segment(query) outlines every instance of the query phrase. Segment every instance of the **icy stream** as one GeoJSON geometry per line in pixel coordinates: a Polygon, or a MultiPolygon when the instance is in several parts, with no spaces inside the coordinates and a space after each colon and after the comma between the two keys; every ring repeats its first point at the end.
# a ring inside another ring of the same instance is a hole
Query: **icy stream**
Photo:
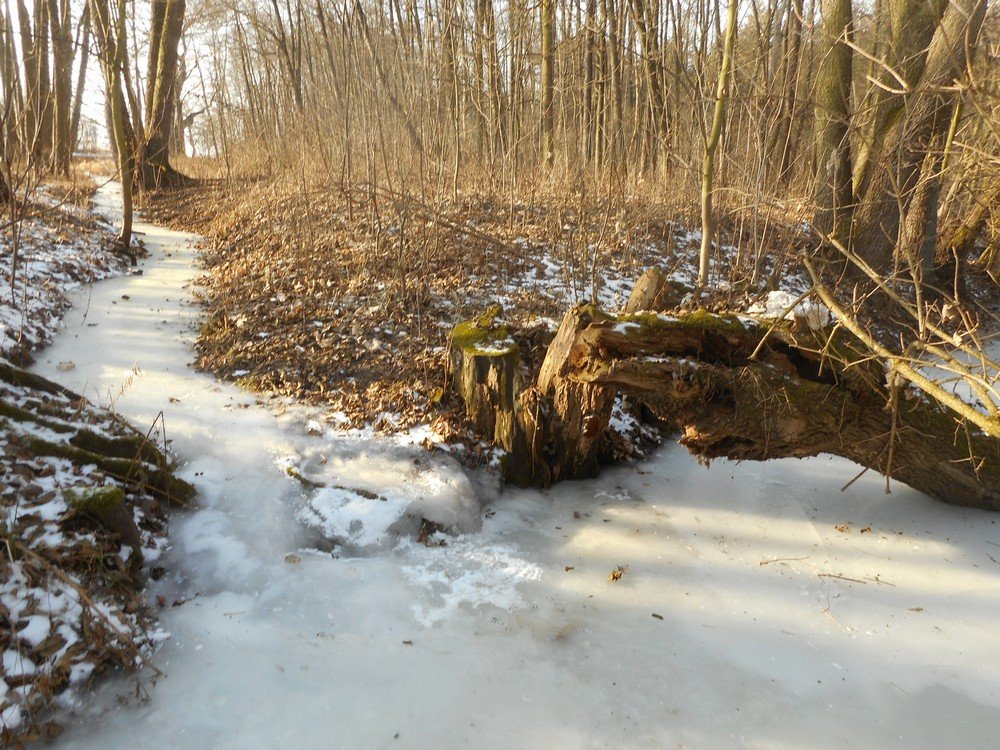
{"type": "Polygon", "coordinates": [[[605,472],[599,480],[563,484],[551,492],[493,491],[488,480],[473,485],[451,462],[388,440],[310,432],[308,411],[292,408],[279,418],[249,394],[188,368],[198,313],[189,288],[196,254],[192,236],[139,224],[150,252],[139,276],[104,282],[80,295],[63,332],[35,369],[148,426],[161,410],[184,476],[200,488],[200,509],[173,516],[167,574],[153,591],[184,604],[162,610],[162,627],[172,635],[152,657],[163,676],[147,681],[148,700],[137,705],[135,679],[108,680],[77,706],[57,746],[68,748],[661,748],[997,747],[1000,736],[1000,520],[994,515],[941,505],[898,485],[886,496],[882,480],[867,475],[842,492],[857,467],[831,458],[701,468],[673,445],[648,462],[605,472]],[[413,502],[469,531],[434,549],[395,535],[396,520],[413,502]],[[351,538],[338,557],[315,550],[318,528],[351,538]],[[328,489],[315,490],[287,474],[289,465],[328,489]],[[613,584],[607,576],[619,564],[629,569],[613,584]]]}

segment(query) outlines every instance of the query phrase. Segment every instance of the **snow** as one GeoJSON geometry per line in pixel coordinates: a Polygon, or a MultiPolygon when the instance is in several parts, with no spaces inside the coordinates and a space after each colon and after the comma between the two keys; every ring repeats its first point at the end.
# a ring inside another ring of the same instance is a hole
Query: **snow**
{"type": "Polygon", "coordinates": [[[833,318],[832,313],[824,304],[807,299],[799,299],[802,294],[784,290],[769,291],[764,301],[753,304],[746,311],[751,314],[774,318],[782,316],[787,320],[797,319],[802,320],[811,330],[819,330],[830,324],[833,318]]]}
{"type": "Polygon", "coordinates": [[[51,625],[49,617],[41,615],[31,615],[27,620],[27,624],[18,631],[18,638],[25,641],[36,649],[49,635],[51,630],[51,625]]]}
{"type": "MultiPolygon", "coordinates": [[[[955,372],[955,368],[937,357],[928,357],[930,362],[916,368],[918,372],[933,380],[946,391],[953,394],[986,414],[1000,412],[1000,370],[997,365],[1000,361],[1000,337],[995,336],[990,339],[969,343],[967,351],[952,349],[945,343],[942,348],[947,350],[956,363],[978,379],[981,389],[978,393],[972,389],[968,380],[955,372]]],[[[892,373],[887,373],[887,383],[893,378],[892,373]]]]}
{"type": "MultiPolygon", "coordinates": [[[[24,219],[17,236],[8,226],[0,237],[0,288],[5,292],[0,297],[0,356],[10,357],[16,350],[30,350],[50,340],[59,329],[59,318],[65,306],[64,292],[80,288],[80,285],[120,275],[127,271],[127,260],[102,246],[103,236],[82,224],[75,226],[71,237],[59,225],[59,213],[49,216],[24,219]]],[[[59,203],[61,212],[73,212],[74,206],[56,200],[39,190],[31,197],[36,201],[53,205],[59,203]]]]}
{"type": "Polygon", "coordinates": [[[126,678],[111,679],[71,710],[57,748],[481,747],[696,747],[701,748],[994,747],[1000,720],[1000,562],[1000,531],[992,514],[942,505],[898,485],[886,496],[882,479],[867,474],[841,492],[858,467],[830,457],[735,465],[718,460],[707,472],[676,445],[661,449],[651,460],[606,471],[596,480],[563,483],[546,492],[498,488],[486,473],[466,478],[450,459],[398,441],[309,429],[316,412],[283,403],[278,412],[239,389],[188,369],[198,316],[191,294],[194,237],[140,225],[152,254],[141,276],[105,282],[93,289],[87,326],[80,305],[37,370],[98,398],[112,392],[117,410],[145,427],[161,412],[184,476],[199,487],[201,507],[172,520],[172,546],[159,561],[169,572],[151,591],[179,604],[162,610],[163,642],[152,661],[166,676],[147,685],[150,701],[135,704],[136,686],[126,678]],[[411,514],[438,520],[462,533],[435,534],[420,545],[411,514]],[[619,565],[629,570],[615,583],[607,575],[619,565]],[[77,367],[60,373],[57,364],[68,359],[77,367]],[[131,305],[111,305],[126,292],[131,305]]]}
{"type": "Polygon", "coordinates": [[[5,650],[2,658],[4,673],[9,677],[16,677],[33,674],[37,671],[37,667],[29,657],[25,656],[14,650],[5,650]]]}
{"type": "MultiPolygon", "coordinates": [[[[16,743],[19,733],[30,732],[41,708],[62,697],[67,681],[118,659],[131,659],[130,647],[145,648],[150,644],[142,638],[142,614],[131,607],[124,612],[125,600],[108,580],[116,577],[113,561],[100,559],[101,544],[88,524],[76,522],[66,500],[71,492],[115,482],[92,466],[74,466],[70,461],[22,449],[25,440],[39,439],[60,443],[72,432],[83,428],[103,437],[119,437],[118,425],[107,412],[83,405],[66,395],[40,391],[31,384],[0,383],[0,399],[4,406],[27,411],[36,417],[0,420],[0,486],[4,498],[0,518],[7,540],[0,579],[0,616],[7,625],[0,674],[0,717],[4,740],[16,743]],[[103,576],[104,563],[111,563],[111,576],[103,576]]],[[[87,282],[127,272],[127,261],[107,248],[109,237],[96,230],[92,222],[74,220],[82,210],[66,205],[30,217],[0,238],[0,272],[7,292],[0,296],[0,362],[27,358],[59,331],[61,316],[70,303],[65,294],[87,282]],[[17,263],[13,265],[15,243],[17,263]]],[[[143,549],[158,552],[164,542],[160,525],[139,496],[130,492],[143,549]]],[[[33,213],[41,202],[55,208],[58,202],[43,191],[33,193],[33,213]]],[[[67,358],[56,365],[60,373],[72,370],[76,364],[67,358]]]]}
{"type": "Polygon", "coordinates": [[[387,498],[366,496],[345,488],[324,488],[313,497],[298,516],[304,523],[318,527],[324,536],[359,547],[374,545],[386,540],[391,526],[405,514],[405,498],[390,502],[387,498]]]}

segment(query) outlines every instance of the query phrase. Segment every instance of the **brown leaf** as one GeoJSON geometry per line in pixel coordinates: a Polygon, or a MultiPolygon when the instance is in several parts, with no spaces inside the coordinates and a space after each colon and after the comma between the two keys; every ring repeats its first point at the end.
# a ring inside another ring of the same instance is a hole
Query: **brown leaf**
{"type": "Polygon", "coordinates": [[[613,570],[612,570],[607,579],[609,583],[610,582],[615,582],[620,580],[627,571],[628,573],[629,567],[626,565],[619,565],[613,570]]]}

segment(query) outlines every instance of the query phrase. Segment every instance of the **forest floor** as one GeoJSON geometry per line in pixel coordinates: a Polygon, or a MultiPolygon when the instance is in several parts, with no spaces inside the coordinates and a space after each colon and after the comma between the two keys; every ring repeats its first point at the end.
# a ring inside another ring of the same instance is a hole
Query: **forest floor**
{"type": "MultiPolygon", "coordinates": [[[[678,209],[640,203],[623,206],[612,222],[599,204],[584,207],[561,198],[511,205],[486,197],[468,197],[459,202],[428,206],[408,197],[317,189],[278,182],[252,182],[236,191],[211,182],[148,197],[144,214],[157,222],[205,235],[207,314],[198,339],[199,366],[256,391],[292,396],[328,406],[332,422],[396,432],[441,417],[440,430],[454,438],[457,403],[446,394],[447,336],[458,322],[477,317],[493,304],[521,338],[530,365],[570,305],[593,301],[608,310],[620,310],[638,276],[653,264],[663,267],[680,288],[694,288],[699,233],[678,209]]],[[[801,272],[790,271],[793,256],[772,252],[781,245],[790,252],[809,237],[791,227],[771,228],[771,253],[754,274],[753,252],[735,247],[736,227],[727,227],[714,267],[724,274],[717,306],[742,310],[780,286],[798,293],[808,287],[801,272]]]]}
{"type": "MultiPolygon", "coordinates": [[[[144,215],[160,223],[203,235],[205,317],[197,340],[198,366],[257,392],[290,396],[326,407],[328,424],[396,433],[430,421],[440,438],[471,451],[474,460],[483,448],[462,422],[463,406],[447,389],[447,337],[454,326],[496,305],[517,339],[528,368],[536,368],[561,317],[573,303],[594,302],[608,311],[620,311],[636,279],[651,266],[662,268],[676,285],[678,301],[695,285],[701,231],[691,207],[672,206],[645,199],[601,201],[538,194],[527,203],[471,195],[431,205],[401,194],[314,187],[277,179],[249,181],[234,189],[212,179],[146,197],[144,215]]],[[[730,312],[766,308],[775,314],[811,286],[797,255],[817,242],[794,213],[780,217],[760,215],[758,225],[724,220],[712,264],[715,291],[705,307],[730,312]]],[[[972,301],[985,320],[984,332],[1000,328],[1000,303],[986,274],[969,274],[972,301]]]]}

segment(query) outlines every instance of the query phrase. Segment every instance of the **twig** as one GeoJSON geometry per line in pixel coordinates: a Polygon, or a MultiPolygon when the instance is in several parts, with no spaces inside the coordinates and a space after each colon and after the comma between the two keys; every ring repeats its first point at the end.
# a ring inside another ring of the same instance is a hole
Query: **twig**
{"type": "Polygon", "coordinates": [[[849,488],[866,473],[868,472],[870,467],[865,467],[841,488],[841,492],[845,491],[849,488]]]}
{"type": "Polygon", "coordinates": [[[781,558],[765,559],[760,561],[759,566],[764,566],[773,563],[777,562],[794,561],[802,561],[810,558],[812,555],[807,555],[802,557],[787,557],[781,558]]]}
{"type": "Polygon", "coordinates": [[[888,585],[892,587],[896,587],[895,584],[881,579],[877,573],[874,577],[869,577],[866,579],[876,583],[884,585],[888,585]]]}
{"type": "Polygon", "coordinates": [[[837,574],[827,573],[819,573],[818,576],[822,578],[831,578],[854,582],[866,585],[867,582],[863,580],[848,577],[837,574]]]}

